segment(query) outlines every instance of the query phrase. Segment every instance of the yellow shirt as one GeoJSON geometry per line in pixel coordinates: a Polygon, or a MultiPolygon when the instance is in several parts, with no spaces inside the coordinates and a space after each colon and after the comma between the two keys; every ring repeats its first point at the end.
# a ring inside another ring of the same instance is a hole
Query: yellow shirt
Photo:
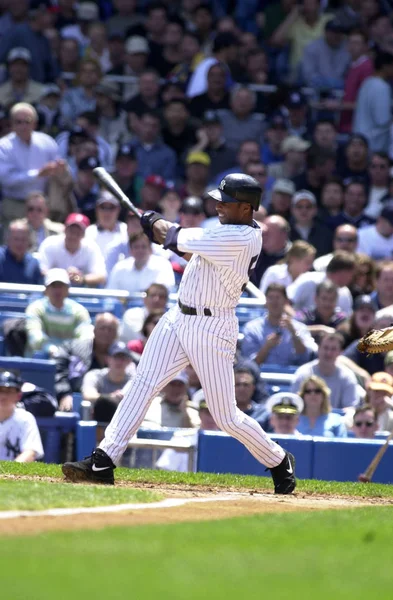
{"type": "Polygon", "coordinates": [[[301,16],[294,22],[289,31],[289,40],[291,44],[290,61],[291,71],[297,68],[302,58],[305,47],[311,42],[323,36],[326,22],[332,19],[332,14],[321,14],[315,25],[311,26],[307,24],[301,16]]]}

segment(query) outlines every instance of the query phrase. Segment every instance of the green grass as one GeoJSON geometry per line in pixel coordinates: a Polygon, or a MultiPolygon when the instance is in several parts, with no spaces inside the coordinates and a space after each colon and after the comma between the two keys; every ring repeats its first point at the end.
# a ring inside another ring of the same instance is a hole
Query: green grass
{"type": "MultiPolygon", "coordinates": [[[[271,477],[262,477],[225,474],[221,475],[206,473],[182,473],[153,470],[116,469],[116,480],[134,483],[144,483],[162,485],[170,485],[175,484],[191,486],[204,486],[208,488],[221,488],[225,489],[232,488],[262,490],[272,490],[271,477]]],[[[379,484],[363,484],[356,482],[337,482],[310,480],[299,480],[297,490],[306,494],[340,495],[375,498],[381,497],[388,498],[393,498],[393,485],[379,484]]],[[[40,463],[25,464],[9,462],[0,462],[0,475],[39,476],[63,479],[59,465],[40,463]]]]}
{"type": "Polygon", "coordinates": [[[390,600],[393,595],[392,547],[393,531],[392,509],[373,507],[353,510],[271,514],[220,521],[150,526],[42,534],[36,537],[6,538],[0,546],[1,584],[1,600],[88,600],[121,600],[129,598],[137,600],[249,600],[258,599],[369,600],[374,598],[390,600]]]}

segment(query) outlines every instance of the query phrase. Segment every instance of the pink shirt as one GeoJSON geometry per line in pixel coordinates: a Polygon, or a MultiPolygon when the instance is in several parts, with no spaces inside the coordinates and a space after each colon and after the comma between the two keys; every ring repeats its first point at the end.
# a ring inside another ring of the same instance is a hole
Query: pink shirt
{"type": "MultiPolygon", "coordinates": [[[[343,102],[355,102],[360,88],[364,80],[373,74],[374,70],[372,62],[365,54],[352,64],[346,76],[344,91],[343,102]]],[[[342,111],[339,130],[344,133],[350,133],[352,130],[352,126],[353,110],[346,110],[342,111]]]]}

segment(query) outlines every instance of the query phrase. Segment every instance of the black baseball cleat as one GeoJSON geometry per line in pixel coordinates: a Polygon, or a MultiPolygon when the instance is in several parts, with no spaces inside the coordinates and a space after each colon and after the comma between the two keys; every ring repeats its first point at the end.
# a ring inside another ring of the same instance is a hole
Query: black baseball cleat
{"type": "Polygon", "coordinates": [[[62,471],[67,480],[74,482],[90,481],[103,484],[114,485],[114,470],[116,467],[108,455],[104,451],[98,448],[91,455],[83,460],[75,462],[67,462],[62,465],[62,471]]]}
{"type": "Polygon", "coordinates": [[[274,490],[275,494],[289,494],[293,492],[296,487],[295,468],[295,458],[291,453],[287,452],[282,462],[277,466],[270,469],[274,484],[274,490]]]}

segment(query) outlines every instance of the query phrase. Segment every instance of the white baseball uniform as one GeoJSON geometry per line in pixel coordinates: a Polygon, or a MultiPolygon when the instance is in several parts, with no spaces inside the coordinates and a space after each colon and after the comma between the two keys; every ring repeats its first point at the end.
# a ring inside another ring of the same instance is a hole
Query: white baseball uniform
{"type": "Polygon", "coordinates": [[[265,433],[258,423],[237,408],[235,399],[233,366],[238,334],[238,323],[235,310],[243,289],[256,262],[261,249],[262,237],[260,227],[254,225],[221,225],[213,229],[191,228],[177,230],[177,250],[193,254],[184,272],[178,294],[180,304],[196,309],[197,315],[183,314],[178,306],[173,307],[160,320],[149,337],[134,379],[125,387],[125,395],[105,433],[105,437],[99,447],[106,452],[115,464],[119,463],[130,439],[138,429],[152,400],[174,376],[191,363],[201,382],[209,409],[218,427],[243,443],[257,460],[269,467],[280,465],[285,456],[285,451],[265,433]]]}
{"type": "Polygon", "coordinates": [[[4,421],[0,422],[0,460],[13,461],[18,455],[27,450],[32,450],[36,452],[36,458],[41,458],[44,453],[41,439],[35,417],[29,412],[21,408],[15,408],[13,415],[4,421]]]}

